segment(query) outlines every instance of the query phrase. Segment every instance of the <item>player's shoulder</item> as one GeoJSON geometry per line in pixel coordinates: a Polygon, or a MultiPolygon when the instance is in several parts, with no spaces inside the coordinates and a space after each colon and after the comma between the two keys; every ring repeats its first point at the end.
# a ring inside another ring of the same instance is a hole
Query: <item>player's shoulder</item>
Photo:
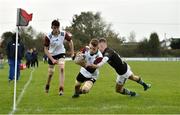
{"type": "Polygon", "coordinates": [[[66,40],[69,41],[72,39],[72,34],[70,32],[66,31],[61,31],[61,36],[65,37],[66,40]]]}
{"type": "Polygon", "coordinates": [[[52,38],[52,33],[50,32],[51,33],[47,33],[46,36],[49,40],[50,39],[52,38]]]}
{"type": "Polygon", "coordinates": [[[60,35],[63,36],[70,36],[71,38],[72,34],[69,32],[64,30],[60,30],[60,35]]]}
{"type": "Polygon", "coordinates": [[[114,52],[115,50],[111,48],[108,47],[104,50],[107,52],[114,52]]]}
{"type": "Polygon", "coordinates": [[[86,46],[84,47],[79,50],[83,53],[88,53],[89,49],[89,46],[86,46]]]}
{"type": "Polygon", "coordinates": [[[110,48],[106,48],[103,52],[103,55],[108,55],[113,52],[112,51],[110,48]]]}
{"type": "Polygon", "coordinates": [[[61,30],[60,32],[60,36],[65,36],[66,35],[66,31],[61,30]]]}
{"type": "Polygon", "coordinates": [[[98,57],[103,57],[103,56],[100,50],[99,49],[97,53],[98,57]]]}

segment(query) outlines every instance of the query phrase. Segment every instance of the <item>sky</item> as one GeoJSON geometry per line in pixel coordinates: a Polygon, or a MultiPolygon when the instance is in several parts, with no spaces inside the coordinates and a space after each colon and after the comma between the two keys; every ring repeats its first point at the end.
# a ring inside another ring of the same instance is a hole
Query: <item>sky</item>
{"type": "Polygon", "coordinates": [[[29,13],[33,13],[33,20],[29,24],[38,32],[49,33],[51,30],[50,25],[51,27],[51,21],[58,18],[61,23],[61,27],[70,26],[72,19],[75,14],[79,14],[82,12],[91,11],[95,13],[100,11],[102,17],[107,24],[112,24],[112,28],[115,32],[119,33],[119,36],[124,37],[128,37],[131,31],[135,31],[136,36],[135,40],[140,41],[144,39],[144,37],[148,38],[152,32],[157,32],[159,36],[160,40],[172,37],[176,38],[180,38],[180,0],[0,0],[0,35],[5,32],[10,31],[15,31],[16,25],[17,8],[25,9],[29,13]]]}

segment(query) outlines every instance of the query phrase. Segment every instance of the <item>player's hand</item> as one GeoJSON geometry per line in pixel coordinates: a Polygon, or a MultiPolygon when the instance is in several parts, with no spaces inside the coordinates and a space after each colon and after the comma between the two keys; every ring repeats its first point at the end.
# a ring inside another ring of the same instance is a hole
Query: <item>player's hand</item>
{"type": "Polygon", "coordinates": [[[86,65],[91,68],[96,69],[98,68],[98,66],[94,64],[89,64],[91,65],[86,65]]]}
{"type": "Polygon", "coordinates": [[[53,64],[57,64],[58,62],[58,60],[53,59],[52,62],[53,64]]]}

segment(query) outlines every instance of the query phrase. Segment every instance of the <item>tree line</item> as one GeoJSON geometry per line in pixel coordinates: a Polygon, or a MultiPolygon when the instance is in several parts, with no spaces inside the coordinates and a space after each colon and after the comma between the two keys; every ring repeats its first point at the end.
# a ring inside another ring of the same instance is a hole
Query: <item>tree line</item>
{"type": "MultiPolygon", "coordinates": [[[[77,14],[73,16],[72,21],[70,26],[65,27],[65,30],[71,32],[73,36],[72,36],[76,52],[77,51],[87,45],[92,38],[98,38],[98,39],[103,37],[107,39],[108,43],[109,46],[114,49],[121,55],[124,57],[149,57],[170,56],[180,56],[180,40],[178,39],[172,40],[170,45],[171,49],[168,49],[162,46],[157,33],[156,32],[152,32],[149,37],[150,38],[145,38],[141,41],[140,42],[136,42],[135,37],[135,33],[134,31],[130,32],[129,41],[131,42],[124,42],[126,41],[125,37],[121,37],[118,33],[114,32],[111,26],[111,24],[107,24],[103,19],[101,16],[101,13],[97,12],[96,13],[90,12],[81,12],[81,14],[77,15],[77,14]]],[[[26,49],[35,47],[38,51],[40,55],[43,55],[43,40],[45,36],[45,34],[41,32],[36,32],[34,28],[30,26],[26,27],[20,28],[21,39],[24,44],[26,49]]],[[[0,50],[0,52],[1,52],[5,53],[5,49],[7,44],[10,40],[12,35],[13,35],[13,32],[4,32],[1,37],[3,40],[0,50]]]]}

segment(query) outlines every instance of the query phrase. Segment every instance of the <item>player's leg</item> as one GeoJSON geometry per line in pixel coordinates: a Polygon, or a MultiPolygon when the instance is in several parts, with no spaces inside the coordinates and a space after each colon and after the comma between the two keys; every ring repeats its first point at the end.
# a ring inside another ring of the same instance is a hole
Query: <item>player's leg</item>
{"type": "Polygon", "coordinates": [[[36,58],[36,62],[37,68],[39,65],[38,58],[37,60],[36,58]]]}
{"type": "Polygon", "coordinates": [[[82,82],[81,84],[81,82],[76,80],[75,87],[75,91],[73,96],[71,97],[73,98],[80,97],[78,96],[82,93],[80,89],[81,87],[82,82]]]}
{"type": "Polygon", "coordinates": [[[81,89],[83,95],[84,94],[85,94],[89,92],[93,85],[93,81],[89,80],[85,82],[81,89]]]}
{"type": "Polygon", "coordinates": [[[14,76],[15,68],[15,63],[13,59],[8,59],[9,69],[9,82],[13,80],[14,80],[14,76]]]}
{"type": "Polygon", "coordinates": [[[26,67],[29,68],[28,64],[28,60],[26,60],[26,67]]]}
{"type": "Polygon", "coordinates": [[[126,78],[126,77],[122,75],[123,76],[118,75],[117,77],[116,84],[116,92],[124,95],[136,96],[136,93],[132,91],[128,90],[128,89],[123,87],[125,83],[128,78],[126,78]]]}
{"type": "Polygon", "coordinates": [[[19,80],[20,74],[20,68],[21,60],[18,59],[17,62],[17,78],[15,79],[19,80]]]}
{"type": "Polygon", "coordinates": [[[65,74],[64,70],[65,71],[64,69],[65,65],[65,59],[64,58],[60,58],[59,61],[58,65],[59,63],[59,74],[60,72],[59,77],[59,95],[63,95],[64,89],[64,83],[65,77],[64,72],[65,74]]]}
{"type": "Polygon", "coordinates": [[[75,89],[74,95],[71,97],[74,98],[79,97],[80,94],[82,94],[81,89],[80,89],[82,84],[85,80],[85,77],[80,73],[79,73],[76,78],[75,89]]]}
{"type": "Polygon", "coordinates": [[[51,79],[53,75],[55,70],[54,65],[49,65],[48,70],[48,77],[45,89],[46,91],[46,93],[48,93],[50,85],[51,79]]]}
{"type": "Polygon", "coordinates": [[[144,87],[144,91],[145,91],[151,87],[151,84],[148,84],[143,81],[142,78],[133,74],[131,75],[130,75],[129,79],[133,81],[137,81],[136,82],[144,87]]]}

